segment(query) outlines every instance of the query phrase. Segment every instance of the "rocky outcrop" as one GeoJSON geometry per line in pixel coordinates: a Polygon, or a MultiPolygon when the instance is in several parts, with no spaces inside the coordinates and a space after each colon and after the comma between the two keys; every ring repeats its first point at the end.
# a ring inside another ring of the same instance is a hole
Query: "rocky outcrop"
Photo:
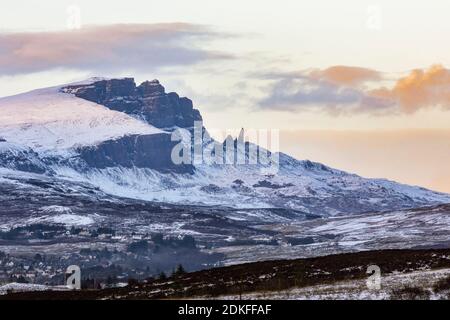
{"type": "Polygon", "coordinates": [[[125,78],[123,79],[100,80],[89,84],[72,85],[62,88],[63,92],[74,94],[76,96],[105,106],[113,110],[124,112],[131,115],[136,116],[159,128],[170,129],[174,127],[188,128],[193,127],[195,121],[201,121],[202,118],[199,111],[193,108],[193,104],[191,100],[184,97],[180,97],[176,92],[166,93],[164,87],[160,84],[158,80],[146,81],[137,87],[133,78],[125,78]]]}
{"type": "MultiPolygon", "coordinates": [[[[133,78],[118,79],[102,80],[97,79],[91,82],[63,87],[62,91],[83,99],[103,105],[113,110],[126,113],[137,118],[144,120],[156,127],[169,131],[173,128],[178,127],[191,129],[194,125],[194,121],[201,121],[202,118],[198,110],[194,109],[191,99],[180,97],[175,92],[167,93],[158,80],[146,81],[137,86],[133,78]]],[[[149,135],[129,135],[118,139],[105,141],[95,146],[85,146],[77,149],[82,167],[102,169],[111,167],[142,168],[154,169],[163,172],[193,173],[194,169],[192,165],[175,165],[171,159],[171,152],[176,142],[171,141],[170,134],[164,133],[149,135]]]]}
{"type": "Polygon", "coordinates": [[[31,149],[19,146],[8,142],[4,139],[0,137],[0,167],[16,170],[35,173],[50,173],[52,170],[48,170],[44,162],[40,158],[38,154],[31,149]]]}
{"type": "Polygon", "coordinates": [[[174,146],[177,142],[171,141],[170,134],[165,134],[142,135],[132,135],[123,137],[119,139],[106,141],[94,146],[83,147],[78,150],[81,159],[91,168],[102,169],[112,167],[122,167],[131,168],[133,167],[154,169],[162,172],[193,173],[194,169],[193,165],[183,164],[173,164],[171,157],[171,153],[174,146]]]}

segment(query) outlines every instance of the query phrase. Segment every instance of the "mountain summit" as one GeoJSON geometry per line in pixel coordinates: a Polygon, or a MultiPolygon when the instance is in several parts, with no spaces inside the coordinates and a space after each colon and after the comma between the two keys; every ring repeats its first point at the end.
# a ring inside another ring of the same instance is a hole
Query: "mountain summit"
{"type": "Polygon", "coordinates": [[[92,83],[75,85],[70,85],[62,88],[62,92],[71,93],[77,97],[103,105],[111,109],[141,118],[157,128],[164,128],[168,129],[176,127],[187,128],[194,126],[194,121],[201,121],[202,118],[199,111],[193,108],[193,104],[191,100],[185,97],[180,98],[178,94],[174,92],[166,93],[164,87],[160,84],[158,80],[146,81],[137,87],[133,78],[103,80],[92,83]]]}

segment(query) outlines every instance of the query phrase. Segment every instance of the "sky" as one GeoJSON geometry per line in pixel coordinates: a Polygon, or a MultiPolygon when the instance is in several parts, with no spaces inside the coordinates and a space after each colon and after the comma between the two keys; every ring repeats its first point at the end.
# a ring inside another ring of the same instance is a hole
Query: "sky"
{"type": "Polygon", "coordinates": [[[450,21],[447,16],[450,11],[450,3],[446,0],[423,1],[411,0],[388,1],[384,0],[301,1],[297,0],[259,1],[168,0],[164,1],[142,0],[114,1],[17,0],[0,2],[0,96],[6,96],[38,88],[81,80],[93,76],[117,77],[132,76],[137,82],[157,78],[167,89],[191,98],[202,113],[206,127],[213,129],[259,128],[281,130],[281,149],[301,159],[309,159],[368,177],[382,177],[450,193],[449,139],[450,135],[450,69],[450,21]]]}

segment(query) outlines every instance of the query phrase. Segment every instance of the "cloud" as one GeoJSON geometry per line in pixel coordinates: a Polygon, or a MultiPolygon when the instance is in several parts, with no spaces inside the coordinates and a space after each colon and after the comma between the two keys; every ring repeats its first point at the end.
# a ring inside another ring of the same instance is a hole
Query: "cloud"
{"type": "Polygon", "coordinates": [[[349,112],[353,113],[358,112],[379,113],[386,109],[392,107],[393,101],[385,96],[370,94],[360,87],[365,81],[379,79],[379,74],[375,71],[367,69],[347,67],[339,67],[322,70],[315,70],[306,72],[294,73],[271,73],[261,76],[266,79],[275,80],[268,90],[269,94],[260,101],[259,105],[264,109],[268,109],[286,111],[295,111],[309,109],[317,109],[324,110],[333,114],[340,114],[349,112]]]}
{"type": "Polygon", "coordinates": [[[401,78],[397,81],[392,89],[381,88],[373,91],[372,94],[383,98],[395,100],[398,104],[402,112],[409,113],[414,113],[420,109],[434,107],[438,106],[444,109],[450,110],[450,71],[441,65],[435,65],[426,70],[416,69],[412,71],[406,76],[401,78]]]}
{"type": "Polygon", "coordinates": [[[297,104],[306,105],[319,103],[320,104],[328,104],[332,103],[339,104],[345,104],[354,103],[360,100],[361,96],[359,91],[349,88],[341,88],[330,83],[308,79],[298,79],[288,78],[278,81],[273,87],[270,96],[264,100],[262,104],[268,106],[274,104],[278,104],[287,108],[293,107],[297,104]]]}
{"type": "Polygon", "coordinates": [[[325,80],[338,85],[355,86],[371,80],[380,80],[381,76],[379,72],[375,70],[365,68],[348,66],[333,66],[323,70],[318,69],[311,72],[310,75],[313,78],[325,80]]]}
{"type": "Polygon", "coordinates": [[[293,111],[312,109],[324,110],[333,114],[354,113],[382,114],[389,113],[413,113],[419,110],[438,106],[450,111],[450,70],[446,69],[440,65],[435,65],[426,70],[416,69],[395,81],[391,87],[380,86],[380,81],[385,80],[380,72],[369,69],[355,67],[337,66],[322,70],[318,69],[311,71],[284,73],[271,73],[262,75],[262,78],[275,81],[269,88],[268,93],[259,103],[262,109],[293,111]],[[371,82],[371,89],[367,89],[367,82],[371,82]]]}
{"type": "Polygon", "coordinates": [[[122,24],[102,26],[91,26],[76,30],[47,32],[7,33],[0,34],[0,72],[4,75],[13,75],[44,71],[57,68],[66,68],[99,72],[108,71],[151,71],[157,68],[166,66],[195,64],[206,60],[225,59],[233,58],[228,54],[206,50],[201,48],[202,43],[225,35],[214,32],[204,26],[181,23],[167,23],[165,24],[122,24]]]}

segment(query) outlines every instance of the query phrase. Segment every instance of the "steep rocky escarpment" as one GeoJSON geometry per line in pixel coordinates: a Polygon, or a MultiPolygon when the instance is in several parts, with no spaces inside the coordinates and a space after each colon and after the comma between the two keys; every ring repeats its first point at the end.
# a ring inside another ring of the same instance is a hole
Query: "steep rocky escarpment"
{"type": "Polygon", "coordinates": [[[133,135],[127,136],[114,140],[105,141],[95,146],[89,146],[78,149],[81,158],[92,168],[102,169],[110,167],[117,167],[117,166],[129,168],[133,167],[154,169],[163,172],[193,173],[194,169],[192,165],[179,164],[179,165],[174,164],[171,158],[171,153],[174,146],[177,142],[171,141],[170,134],[162,133],[164,134],[142,135],[133,135]]]}
{"type": "Polygon", "coordinates": [[[77,97],[103,105],[111,109],[129,114],[143,119],[156,127],[169,129],[175,127],[189,128],[193,126],[195,121],[201,121],[202,118],[199,111],[193,108],[193,104],[191,100],[185,97],[180,97],[176,92],[166,93],[164,87],[160,84],[158,80],[146,81],[137,87],[133,78],[126,78],[122,79],[100,80],[92,83],[66,86],[61,91],[73,94],[77,97]]]}

